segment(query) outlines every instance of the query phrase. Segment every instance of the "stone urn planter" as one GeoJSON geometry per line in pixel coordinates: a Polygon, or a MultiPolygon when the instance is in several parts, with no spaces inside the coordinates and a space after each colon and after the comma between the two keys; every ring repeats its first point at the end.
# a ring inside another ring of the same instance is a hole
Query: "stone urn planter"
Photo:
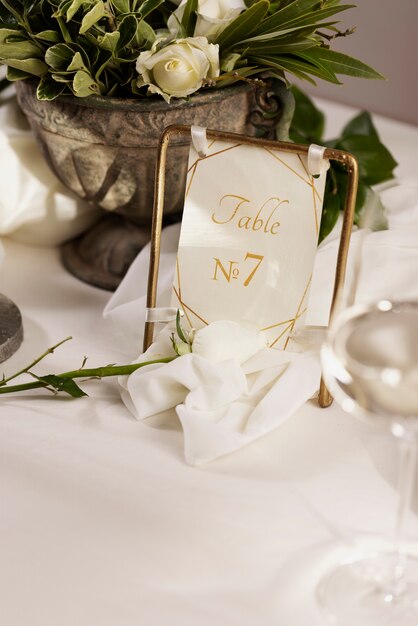
{"type": "MultiPolygon", "coordinates": [[[[63,261],[69,271],[86,282],[110,290],[115,289],[138,252],[149,240],[153,201],[154,177],[159,137],[166,127],[173,124],[199,125],[221,130],[252,135],[272,136],[281,116],[283,127],[280,133],[285,137],[290,121],[292,111],[283,116],[283,102],[291,107],[290,96],[279,80],[269,79],[269,83],[258,87],[245,83],[217,90],[213,89],[197,93],[188,100],[174,100],[168,105],[161,99],[124,99],[92,97],[83,99],[70,96],[62,96],[52,102],[38,101],[36,97],[36,81],[19,81],[16,85],[18,101],[28,119],[50,167],[62,182],[77,195],[96,207],[103,209],[103,219],[80,238],[66,244],[63,249],[63,261]]],[[[169,149],[167,168],[165,216],[170,222],[180,218],[183,203],[189,144],[179,139],[169,149]]]]}

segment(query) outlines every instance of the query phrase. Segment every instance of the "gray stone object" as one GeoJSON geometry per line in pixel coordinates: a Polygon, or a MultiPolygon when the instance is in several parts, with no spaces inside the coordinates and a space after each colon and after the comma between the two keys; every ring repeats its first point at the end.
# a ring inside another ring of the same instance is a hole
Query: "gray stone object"
{"type": "Polygon", "coordinates": [[[0,363],[8,359],[17,351],[21,344],[23,339],[23,329],[21,313],[16,305],[8,298],[4,295],[0,293],[0,363]]]}
{"type": "MultiPolygon", "coordinates": [[[[88,283],[114,291],[139,250],[149,241],[153,204],[155,171],[160,135],[166,127],[174,124],[199,125],[209,128],[255,136],[286,138],[293,110],[292,101],[287,105],[291,94],[278,79],[269,78],[266,82],[251,84],[243,83],[220,89],[208,89],[195,94],[188,100],[174,99],[169,105],[160,98],[125,99],[97,97],[81,98],[62,96],[51,102],[36,100],[36,81],[26,80],[16,82],[16,89],[19,103],[29,121],[49,166],[66,187],[95,207],[103,210],[103,220],[84,235],[63,247],[63,263],[71,273],[88,283]]],[[[180,137],[173,140],[169,149],[166,169],[165,216],[169,223],[180,219],[183,206],[190,140],[180,137]]]]}

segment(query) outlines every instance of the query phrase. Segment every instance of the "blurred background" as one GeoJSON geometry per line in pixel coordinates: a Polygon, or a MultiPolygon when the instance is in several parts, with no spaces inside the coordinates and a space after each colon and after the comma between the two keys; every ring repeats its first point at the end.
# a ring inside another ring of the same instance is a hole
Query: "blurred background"
{"type": "Polygon", "coordinates": [[[356,32],[349,37],[337,39],[332,48],[356,57],[375,68],[386,77],[387,81],[371,81],[354,78],[342,77],[344,85],[338,86],[319,81],[316,88],[305,82],[299,83],[303,90],[314,96],[318,96],[364,109],[406,122],[418,125],[418,0],[356,0],[357,7],[349,10],[341,15],[341,31],[356,25],[356,32]]]}

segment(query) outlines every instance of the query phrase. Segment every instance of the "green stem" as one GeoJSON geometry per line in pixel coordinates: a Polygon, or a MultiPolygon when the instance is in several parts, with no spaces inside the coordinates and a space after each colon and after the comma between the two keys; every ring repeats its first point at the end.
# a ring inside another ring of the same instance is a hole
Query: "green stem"
{"type": "MultiPolygon", "coordinates": [[[[100,378],[123,375],[129,375],[138,369],[147,365],[162,363],[168,363],[176,359],[177,356],[168,357],[155,360],[125,365],[106,366],[102,367],[85,369],[80,369],[66,372],[58,375],[59,377],[68,379],[83,378],[100,378]]],[[[11,393],[40,388],[47,388],[49,384],[40,380],[35,382],[25,383],[18,385],[8,386],[4,386],[5,380],[0,387],[0,394],[11,393]]],[[[51,349],[34,362],[36,363],[49,353],[51,349]]],[[[29,367],[19,372],[24,373],[28,371],[29,367]]],[[[7,380],[14,378],[19,374],[17,374],[7,380]]]]}
{"type": "Polygon", "coordinates": [[[56,349],[66,342],[72,339],[72,337],[68,337],[55,345],[47,349],[43,354],[28,365],[24,368],[17,372],[11,376],[0,381],[0,388],[5,385],[10,381],[27,372],[31,369],[48,355],[53,353],[56,349]]]}

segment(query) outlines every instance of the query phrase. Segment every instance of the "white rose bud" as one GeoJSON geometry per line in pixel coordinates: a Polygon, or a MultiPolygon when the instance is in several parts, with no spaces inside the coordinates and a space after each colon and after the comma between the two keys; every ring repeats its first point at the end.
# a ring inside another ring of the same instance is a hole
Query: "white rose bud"
{"type": "MultiPolygon", "coordinates": [[[[204,36],[210,41],[214,41],[219,34],[243,11],[247,8],[243,0],[198,0],[197,20],[194,32],[194,36],[204,36]]],[[[179,33],[181,20],[182,20],[187,0],[182,0],[179,6],[170,17],[167,23],[169,29],[176,37],[179,33]]]]}
{"type": "Polygon", "coordinates": [[[154,46],[152,50],[142,52],[138,57],[136,68],[140,76],[137,83],[139,87],[148,85],[148,92],[160,94],[168,103],[171,97],[182,98],[187,96],[200,89],[204,80],[214,78],[219,75],[219,46],[209,43],[205,37],[190,37],[174,41],[157,51],[154,46]]]}

